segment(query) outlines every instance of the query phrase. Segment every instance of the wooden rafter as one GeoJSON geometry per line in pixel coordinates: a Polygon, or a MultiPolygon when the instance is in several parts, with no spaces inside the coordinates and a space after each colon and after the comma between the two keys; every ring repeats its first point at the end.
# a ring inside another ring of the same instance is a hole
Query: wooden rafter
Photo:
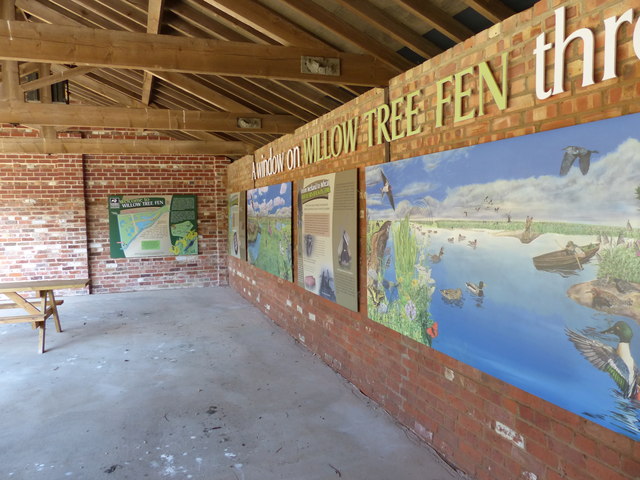
{"type": "Polygon", "coordinates": [[[463,2],[486,18],[495,23],[498,23],[515,14],[515,12],[499,0],[463,0],[463,2]]]}
{"type": "MultiPolygon", "coordinates": [[[[237,18],[219,9],[215,8],[205,0],[183,0],[183,3],[193,9],[197,12],[195,18],[207,17],[227,26],[252,42],[260,44],[279,44],[276,40],[243,22],[237,18]]],[[[292,29],[297,29],[297,26],[292,24],[292,29]]],[[[232,40],[230,37],[228,40],[232,40]]]]}
{"type": "MultiPolygon", "coordinates": [[[[79,85],[95,94],[108,99],[113,102],[126,106],[136,108],[141,108],[146,106],[140,101],[125,93],[106,84],[96,76],[87,75],[82,77],[77,77],[73,79],[73,83],[79,85]]],[[[67,70],[68,68],[61,65],[52,65],[52,70],[55,72],[59,72],[67,70]]]]}
{"type": "Polygon", "coordinates": [[[442,49],[429,41],[400,22],[391,17],[384,11],[376,6],[368,0],[337,0],[339,4],[358,15],[366,21],[374,25],[402,44],[405,44],[412,50],[425,58],[430,58],[442,52],[442,49]]]}
{"type": "Polygon", "coordinates": [[[264,6],[252,0],[204,0],[209,4],[213,6],[245,24],[250,26],[264,35],[274,40],[283,45],[310,46],[326,47],[326,43],[320,40],[296,25],[264,6]]]}
{"type": "Polygon", "coordinates": [[[321,24],[333,33],[338,35],[377,58],[397,71],[400,72],[413,68],[414,64],[405,59],[389,48],[368,35],[350,25],[327,10],[311,0],[280,0],[295,9],[300,13],[308,17],[321,24]]]}
{"type": "MultiPolygon", "coordinates": [[[[188,23],[208,34],[212,38],[216,38],[222,40],[244,42],[250,41],[247,37],[230,27],[205,15],[199,14],[199,12],[189,5],[181,3],[167,6],[168,10],[188,23]]],[[[257,42],[260,43],[267,43],[265,42],[257,42]]]]}
{"type": "MultiPolygon", "coordinates": [[[[164,0],[150,0],[148,8],[147,33],[150,34],[159,34],[162,18],[162,13],[164,5],[164,0]]],[[[142,103],[149,105],[153,83],[153,76],[149,71],[145,71],[144,74],[141,99],[142,103]]]]}
{"type": "Polygon", "coordinates": [[[472,31],[457,21],[451,16],[433,4],[419,0],[395,0],[409,11],[431,25],[445,35],[457,42],[461,42],[473,35],[472,31]]]}
{"type": "Polygon", "coordinates": [[[184,72],[310,81],[325,83],[350,84],[376,86],[385,85],[394,73],[370,55],[351,54],[311,48],[255,45],[245,43],[198,39],[189,39],[164,35],[155,35],[68,26],[64,27],[23,22],[9,21],[0,24],[0,59],[34,61],[45,63],[60,63],[118,68],[184,72]],[[325,75],[314,73],[300,73],[301,56],[339,57],[341,68],[339,75],[325,75]]]}
{"type": "Polygon", "coordinates": [[[22,10],[46,23],[61,25],[82,25],[79,22],[55,10],[44,5],[36,0],[16,0],[16,6],[22,10]]]}
{"type": "Polygon", "coordinates": [[[42,76],[36,80],[31,81],[20,85],[21,90],[25,92],[37,89],[79,76],[85,75],[90,72],[97,70],[93,67],[78,67],[74,68],[70,68],[60,72],[46,76],[42,76]]]}
{"type": "Polygon", "coordinates": [[[184,130],[256,133],[275,133],[279,134],[290,133],[304,123],[290,115],[272,115],[219,112],[133,108],[99,107],[80,105],[66,105],[7,102],[0,104],[0,123],[21,123],[58,126],[84,126],[112,128],[128,128],[162,130],[184,130]],[[238,126],[238,118],[259,118],[262,124],[260,128],[245,129],[238,126]]]}
{"type": "MultiPolygon", "coordinates": [[[[2,98],[17,101],[23,99],[21,92],[19,89],[19,72],[18,63],[15,61],[6,61],[1,62],[3,78],[2,79],[2,98]]],[[[19,23],[15,21],[15,0],[3,0],[0,4],[0,17],[8,23],[19,23]]],[[[22,23],[26,22],[18,22],[22,23]]]]}
{"type": "Polygon", "coordinates": [[[0,153],[47,154],[138,154],[161,155],[186,155],[191,154],[224,155],[238,156],[252,153],[256,149],[247,143],[236,141],[190,141],[126,140],[91,139],[72,139],[68,138],[52,140],[36,138],[18,138],[0,137],[0,153]]]}
{"type": "Polygon", "coordinates": [[[226,111],[247,112],[252,112],[253,110],[207,87],[193,78],[184,74],[172,72],[156,72],[155,76],[164,80],[189,93],[226,111]]]}
{"type": "MultiPolygon", "coordinates": [[[[97,17],[105,20],[116,26],[115,29],[123,29],[129,31],[133,31],[142,32],[146,31],[146,19],[137,21],[130,16],[124,15],[111,9],[106,6],[94,1],[74,0],[63,0],[71,10],[94,13],[97,17]]],[[[108,27],[106,28],[114,29],[114,27],[108,27]]],[[[56,0],[57,3],[62,0],[56,0]]]]}

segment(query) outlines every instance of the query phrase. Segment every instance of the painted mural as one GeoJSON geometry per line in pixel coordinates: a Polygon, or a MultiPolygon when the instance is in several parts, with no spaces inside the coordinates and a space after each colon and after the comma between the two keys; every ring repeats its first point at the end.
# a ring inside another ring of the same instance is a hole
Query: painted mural
{"type": "Polygon", "coordinates": [[[247,260],[253,265],[281,278],[292,281],[293,277],[292,270],[292,199],[291,182],[253,189],[247,191],[247,225],[246,229],[247,241],[247,260]]]}
{"type": "Polygon", "coordinates": [[[366,171],[368,315],[371,319],[527,391],[618,432],[640,441],[640,208],[640,113],[607,120],[368,167],[366,171]]]}

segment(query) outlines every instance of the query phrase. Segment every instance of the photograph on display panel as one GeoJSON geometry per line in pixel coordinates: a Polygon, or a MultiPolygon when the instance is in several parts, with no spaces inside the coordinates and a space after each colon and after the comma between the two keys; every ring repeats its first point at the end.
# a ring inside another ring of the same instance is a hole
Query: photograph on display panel
{"type": "Polygon", "coordinates": [[[228,253],[232,256],[246,261],[246,208],[247,206],[245,198],[246,192],[231,193],[228,197],[228,253]]]}
{"type": "Polygon", "coordinates": [[[367,307],[371,319],[516,386],[618,432],[640,440],[640,259],[640,114],[626,116],[392,162],[366,168],[367,244],[367,307]]]}
{"type": "Polygon", "coordinates": [[[293,281],[292,236],[292,201],[291,182],[288,182],[254,189],[247,191],[247,261],[259,268],[286,280],[293,281]]]}

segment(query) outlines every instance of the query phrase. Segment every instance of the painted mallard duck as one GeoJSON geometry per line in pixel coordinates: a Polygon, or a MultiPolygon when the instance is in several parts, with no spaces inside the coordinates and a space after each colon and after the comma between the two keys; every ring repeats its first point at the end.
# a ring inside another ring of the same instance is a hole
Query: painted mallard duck
{"type": "Polygon", "coordinates": [[[430,258],[432,263],[436,263],[440,262],[442,257],[444,254],[444,249],[445,248],[441,247],[438,254],[436,255],[431,255],[430,258]]]}
{"type": "Polygon", "coordinates": [[[624,397],[640,401],[640,388],[638,384],[640,377],[640,373],[630,350],[630,342],[633,336],[633,331],[626,321],[618,321],[611,327],[599,333],[617,336],[619,340],[618,345],[614,348],[599,341],[585,336],[569,329],[565,330],[567,335],[581,354],[595,367],[609,374],[613,380],[618,386],[624,397]]]}
{"type": "Polygon", "coordinates": [[[462,290],[459,288],[455,289],[441,289],[440,292],[442,296],[445,300],[453,301],[460,300],[462,296],[462,290]]]}
{"type": "Polygon", "coordinates": [[[465,284],[467,288],[470,292],[471,293],[476,296],[484,296],[484,294],[483,290],[485,286],[484,282],[480,281],[477,285],[475,283],[469,282],[465,282],[465,284]]]}

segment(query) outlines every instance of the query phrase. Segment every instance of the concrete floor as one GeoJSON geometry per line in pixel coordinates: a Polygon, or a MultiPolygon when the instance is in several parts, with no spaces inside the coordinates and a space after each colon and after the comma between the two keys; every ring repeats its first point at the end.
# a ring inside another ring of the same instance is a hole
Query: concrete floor
{"type": "Polygon", "coordinates": [[[46,354],[37,355],[37,333],[25,324],[0,325],[0,479],[116,479],[299,480],[349,479],[374,480],[447,480],[461,478],[432,452],[391,420],[389,416],[229,288],[192,289],[69,297],[60,308],[63,333],[57,333],[49,321],[46,354]]]}

